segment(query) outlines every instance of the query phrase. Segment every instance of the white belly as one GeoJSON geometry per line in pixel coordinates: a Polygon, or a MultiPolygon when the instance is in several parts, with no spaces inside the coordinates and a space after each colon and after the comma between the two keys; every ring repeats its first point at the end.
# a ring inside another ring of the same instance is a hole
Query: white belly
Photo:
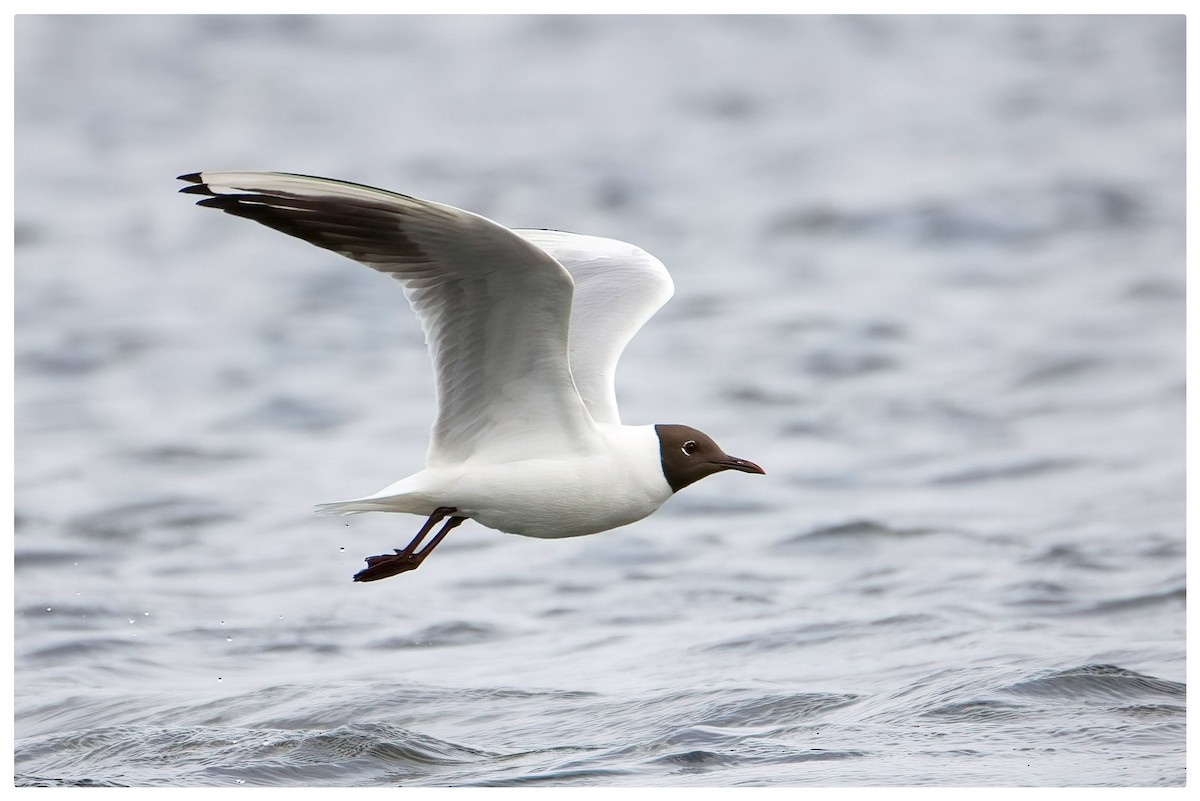
{"type": "Polygon", "coordinates": [[[485,526],[513,534],[544,538],[572,537],[595,533],[635,522],[655,511],[671,493],[664,479],[660,479],[661,487],[634,480],[621,471],[597,471],[602,466],[581,461],[577,464],[532,460],[472,473],[458,482],[452,491],[454,505],[460,514],[471,518],[485,526]]]}
{"type": "Polygon", "coordinates": [[[661,470],[658,439],[653,427],[600,426],[609,445],[593,454],[559,459],[536,459],[499,464],[465,464],[460,466],[426,469],[367,498],[331,505],[328,511],[391,511],[429,514],[439,507],[454,507],[457,515],[468,517],[487,527],[512,534],[542,538],[559,538],[586,535],[633,523],[654,512],[672,493],[661,470]]]}

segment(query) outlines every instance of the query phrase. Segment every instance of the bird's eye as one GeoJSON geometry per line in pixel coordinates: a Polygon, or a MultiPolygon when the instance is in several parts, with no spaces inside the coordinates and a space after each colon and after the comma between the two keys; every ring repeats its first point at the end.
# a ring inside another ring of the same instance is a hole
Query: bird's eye
{"type": "Polygon", "coordinates": [[[690,456],[695,452],[698,447],[696,441],[689,440],[683,444],[682,449],[685,454],[690,456]]]}

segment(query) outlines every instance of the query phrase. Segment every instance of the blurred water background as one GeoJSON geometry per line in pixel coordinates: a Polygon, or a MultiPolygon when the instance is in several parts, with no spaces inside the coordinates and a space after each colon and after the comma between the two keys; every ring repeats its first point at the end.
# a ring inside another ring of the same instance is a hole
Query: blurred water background
{"type": "Polygon", "coordinates": [[[18,785],[1181,785],[1185,780],[1184,17],[360,17],[20,16],[16,22],[15,759],[18,785]],[[350,583],[363,557],[408,542],[417,517],[315,518],[312,504],[369,492],[421,467],[434,405],[430,369],[419,329],[395,283],[339,257],[176,197],[176,174],[208,169],[277,169],[359,181],[464,207],[512,226],[550,227],[627,239],[658,255],[673,272],[678,293],[628,349],[617,380],[626,423],[689,422],[768,470],[765,478],[728,473],[690,488],[645,522],[565,542],[528,540],[466,524],[417,572],[368,586],[350,583]]]}

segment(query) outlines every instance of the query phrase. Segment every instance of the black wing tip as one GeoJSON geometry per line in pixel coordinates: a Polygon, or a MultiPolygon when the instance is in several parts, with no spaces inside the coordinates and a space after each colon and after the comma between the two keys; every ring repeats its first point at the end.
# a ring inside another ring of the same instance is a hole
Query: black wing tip
{"type": "Polygon", "coordinates": [[[185,181],[190,184],[180,189],[179,192],[185,194],[195,194],[211,196],[215,194],[204,181],[200,172],[196,172],[177,176],[178,180],[185,181]]]}
{"type": "Polygon", "coordinates": [[[216,208],[227,211],[242,206],[241,199],[236,196],[220,195],[210,192],[205,192],[210,196],[197,201],[197,206],[216,208]]]}

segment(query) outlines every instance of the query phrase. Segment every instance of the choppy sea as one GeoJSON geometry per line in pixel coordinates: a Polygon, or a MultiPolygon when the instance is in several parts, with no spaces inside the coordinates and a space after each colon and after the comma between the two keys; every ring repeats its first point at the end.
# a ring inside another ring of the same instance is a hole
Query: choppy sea
{"type": "Polygon", "coordinates": [[[16,26],[14,742],[16,785],[198,786],[1182,785],[1185,781],[1185,406],[1184,17],[1168,17],[490,17],[18,16],[16,26]],[[371,585],[350,582],[363,557],[405,543],[421,520],[408,516],[314,517],[313,504],[372,491],[421,467],[435,400],[422,337],[397,284],[338,257],[175,196],[177,174],[210,169],[275,169],[353,180],[457,205],[510,225],[571,230],[634,241],[668,264],[678,293],[629,346],[617,380],[626,423],[687,422],[767,469],[767,477],[723,474],[689,488],[644,522],[588,538],[538,542],[464,524],[419,571],[371,585]]]}

